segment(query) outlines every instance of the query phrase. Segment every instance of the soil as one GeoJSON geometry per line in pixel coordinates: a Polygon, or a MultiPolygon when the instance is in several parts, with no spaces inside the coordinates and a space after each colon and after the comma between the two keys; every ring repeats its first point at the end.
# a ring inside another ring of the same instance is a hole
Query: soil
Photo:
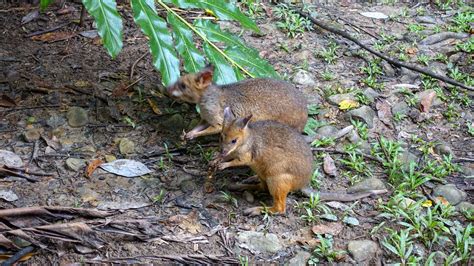
{"type": "MultiPolygon", "coordinates": [[[[56,206],[105,209],[114,203],[113,215],[107,218],[82,218],[59,220],[55,223],[77,221],[88,222],[102,240],[99,247],[93,248],[83,243],[62,241],[58,239],[44,239],[45,247],[24,263],[38,265],[92,262],[165,263],[171,260],[180,263],[191,263],[175,258],[196,255],[212,255],[222,258],[250,257],[251,262],[286,263],[300,250],[309,250],[317,242],[310,230],[314,224],[332,225],[330,221],[322,220],[312,224],[301,220],[302,211],[294,206],[308,200],[295,192],[288,197],[286,215],[263,217],[245,217],[242,210],[263,203],[271,206],[271,198],[267,193],[253,194],[255,201],[250,203],[242,193],[227,192],[238,200],[237,206],[222,198],[227,184],[239,181],[252,174],[247,168],[225,170],[217,174],[212,192],[206,191],[207,166],[212,153],[218,150],[218,136],[213,136],[182,143],[180,134],[197,123],[198,116],[193,105],[179,104],[164,96],[159,74],[153,69],[146,39],[134,23],[128,5],[119,6],[124,19],[124,48],[116,59],[111,59],[97,38],[83,37],[77,33],[93,29],[92,19],[88,17],[83,28],[72,22],[57,30],[65,33],[65,38],[51,42],[35,40],[27,35],[79,19],[80,5],[68,3],[69,12],[61,15],[56,5],[22,26],[21,19],[33,9],[25,5],[0,4],[0,94],[8,96],[17,106],[0,106],[0,150],[9,150],[20,156],[31,171],[52,174],[39,177],[39,182],[30,182],[17,176],[1,179],[1,188],[12,191],[19,197],[14,201],[0,201],[0,208],[5,209],[32,206],[56,206]],[[97,168],[90,176],[86,176],[86,165],[72,171],[66,164],[67,158],[78,158],[90,163],[97,159],[106,160],[106,156],[140,161],[154,171],[150,174],[133,178],[118,176],[97,168]],[[239,245],[236,235],[244,231],[256,231],[276,234],[284,247],[279,252],[256,253],[239,245]],[[69,126],[67,116],[71,107],[82,107],[88,114],[87,125],[76,127],[69,126]],[[126,154],[119,149],[123,139],[131,140],[135,147],[126,154]],[[27,132],[38,130],[42,137],[29,139],[27,132]],[[107,222],[128,221],[119,226],[108,227],[107,222]],[[148,100],[154,101],[160,112],[154,112],[148,100]]],[[[367,87],[359,81],[365,76],[359,69],[366,65],[367,56],[356,56],[360,48],[341,37],[319,30],[310,31],[292,39],[275,27],[275,18],[264,15],[256,20],[264,35],[243,32],[242,38],[260,51],[261,56],[269,61],[279,73],[290,78],[302,69],[312,75],[315,84],[297,86],[304,92],[310,104],[317,104],[322,112],[315,117],[340,129],[351,124],[342,110],[328,102],[324,92],[328,88],[367,87]],[[339,45],[337,61],[330,65],[315,54],[333,41],[339,45]],[[325,70],[332,72],[336,79],[324,81],[322,75],[325,70]]],[[[376,141],[377,136],[404,141],[411,152],[419,156],[420,150],[408,139],[412,133],[428,141],[444,143],[451,148],[456,158],[474,158],[474,140],[464,127],[474,116],[471,100],[469,107],[456,104],[458,117],[450,122],[443,115],[449,103],[444,102],[417,116],[430,116],[421,122],[408,118],[389,127],[378,120],[369,132],[369,139],[376,141]]],[[[352,32],[356,31],[365,44],[374,44],[374,39],[358,29],[377,35],[382,27],[386,33],[399,37],[399,42],[406,42],[406,26],[422,16],[409,9],[410,16],[396,21],[371,19],[358,14],[364,11],[378,11],[387,14],[398,14],[403,5],[341,4],[317,7],[317,12],[328,21],[338,22],[352,32]]],[[[383,235],[372,235],[371,230],[383,220],[377,216],[382,211],[376,206],[392,197],[390,193],[362,199],[353,206],[354,216],[360,221],[360,226],[344,225],[334,239],[334,249],[346,250],[348,241],[358,239],[381,240],[383,235]]],[[[394,69],[393,75],[383,75],[380,81],[384,83],[380,99],[392,105],[404,99],[402,94],[391,93],[394,84],[405,83],[421,84],[416,73],[394,69]]],[[[460,162],[464,170],[446,177],[446,181],[467,192],[467,201],[473,202],[472,179],[466,178],[466,171],[474,169],[473,162],[460,162]]],[[[320,182],[322,191],[344,190],[351,185],[343,175],[332,177],[322,175],[320,182]]],[[[457,62],[463,72],[473,74],[472,53],[457,62]]],[[[386,182],[387,176],[375,162],[368,160],[374,176],[386,182]]],[[[440,12],[430,5],[421,5],[427,10],[425,15],[436,19],[440,12]]],[[[383,250],[373,261],[390,261],[391,255],[383,250]]],[[[220,22],[222,26],[236,33],[240,30],[235,23],[220,22]]],[[[349,263],[356,263],[348,254],[339,259],[349,263]]],[[[336,142],[337,149],[349,142],[342,138],[336,142]]],[[[343,211],[334,210],[335,215],[342,218],[343,211]]],[[[337,167],[343,172],[344,166],[336,160],[337,167]]],[[[430,190],[438,183],[434,182],[426,189],[430,190]]],[[[376,102],[369,105],[376,111],[376,102]]],[[[341,155],[330,154],[335,160],[341,155]]],[[[433,63],[429,67],[436,68],[438,64],[433,63]]],[[[319,166],[323,160],[318,155],[319,166]]],[[[472,101],[473,93],[467,95],[472,101]]]]}

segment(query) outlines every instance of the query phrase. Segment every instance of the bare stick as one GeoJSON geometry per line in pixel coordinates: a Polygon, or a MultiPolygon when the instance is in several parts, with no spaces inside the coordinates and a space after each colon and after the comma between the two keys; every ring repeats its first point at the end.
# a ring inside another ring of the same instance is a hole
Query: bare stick
{"type": "Polygon", "coordinates": [[[34,247],[32,246],[27,246],[18,251],[18,252],[9,258],[2,262],[1,266],[8,266],[13,265],[23,257],[34,250],[34,247]]]}
{"type": "Polygon", "coordinates": [[[386,56],[361,43],[360,41],[353,37],[348,33],[332,27],[325,24],[315,19],[308,14],[299,10],[294,10],[303,17],[308,19],[317,26],[335,34],[339,35],[357,44],[362,48],[375,55],[381,58],[391,64],[399,67],[403,67],[419,73],[421,73],[450,84],[456,86],[469,90],[474,91],[474,88],[471,87],[450,78],[439,75],[429,70],[425,69],[409,64],[404,63],[393,59],[386,56]]]}
{"type": "Polygon", "coordinates": [[[82,5],[80,17],[79,26],[82,27],[84,26],[84,22],[86,13],[86,10],[84,5],[82,5]]]}
{"type": "Polygon", "coordinates": [[[134,62],[131,68],[129,79],[132,80],[133,74],[134,74],[134,70],[139,61],[140,61],[147,55],[148,55],[149,52],[147,52],[145,53],[134,62]]]}
{"type": "MultiPolygon", "coordinates": [[[[312,151],[317,151],[321,152],[334,153],[348,155],[350,155],[350,153],[342,150],[326,148],[312,148],[312,151]]],[[[367,154],[359,152],[356,152],[356,154],[358,154],[368,159],[381,163],[384,163],[379,159],[377,158],[367,154]]]]}
{"type": "Polygon", "coordinates": [[[46,33],[52,32],[60,29],[64,27],[69,25],[72,22],[68,22],[63,24],[62,24],[52,28],[40,31],[37,31],[26,35],[27,38],[39,35],[46,33]]]}

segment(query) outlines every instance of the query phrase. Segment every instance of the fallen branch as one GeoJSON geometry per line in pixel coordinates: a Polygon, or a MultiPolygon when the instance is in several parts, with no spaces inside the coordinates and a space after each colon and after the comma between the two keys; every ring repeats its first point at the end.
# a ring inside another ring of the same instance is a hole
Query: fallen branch
{"type": "Polygon", "coordinates": [[[410,70],[427,75],[434,78],[445,82],[455,86],[458,86],[467,90],[474,91],[474,88],[471,87],[450,78],[439,75],[429,70],[425,69],[409,64],[398,61],[388,57],[377,51],[361,43],[360,41],[353,37],[348,33],[332,27],[325,24],[315,19],[308,14],[302,11],[298,10],[293,10],[303,17],[310,20],[314,24],[321,28],[333,33],[341,36],[355,43],[362,48],[375,55],[381,58],[391,64],[399,67],[403,67],[410,70]]]}
{"type": "Polygon", "coordinates": [[[33,246],[28,246],[23,248],[16,253],[14,255],[2,262],[1,266],[9,266],[13,265],[21,259],[26,255],[32,252],[33,252],[34,248],[33,246]]]}
{"type": "Polygon", "coordinates": [[[39,35],[46,33],[53,32],[62,28],[69,25],[72,22],[69,22],[62,24],[52,28],[40,31],[37,31],[26,35],[27,38],[39,35]]]}
{"type": "Polygon", "coordinates": [[[101,211],[90,209],[81,208],[63,207],[59,207],[46,206],[42,207],[26,207],[20,208],[4,209],[0,210],[0,218],[8,217],[27,216],[35,216],[46,215],[55,216],[55,214],[68,213],[66,214],[77,215],[85,217],[104,218],[112,215],[112,212],[101,211]]]}
{"type": "MultiPolygon", "coordinates": [[[[334,153],[346,155],[350,155],[350,153],[346,151],[336,149],[324,148],[312,148],[312,151],[317,151],[321,152],[334,153]]],[[[367,154],[360,152],[354,152],[357,154],[362,156],[366,158],[377,162],[382,164],[383,162],[383,161],[377,158],[367,154]]]]}
{"type": "Polygon", "coordinates": [[[217,265],[229,264],[233,265],[236,264],[240,264],[237,258],[225,256],[215,255],[147,255],[132,257],[113,258],[105,260],[90,260],[86,262],[91,263],[119,263],[128,262],[126,263],[134,262],[139,263],[140,259],[155,260],[168,260],[173,261],[184,264],[191,264],[196,265],[206,264],[204,265],[213,264],[219,264],[217,265]]]}

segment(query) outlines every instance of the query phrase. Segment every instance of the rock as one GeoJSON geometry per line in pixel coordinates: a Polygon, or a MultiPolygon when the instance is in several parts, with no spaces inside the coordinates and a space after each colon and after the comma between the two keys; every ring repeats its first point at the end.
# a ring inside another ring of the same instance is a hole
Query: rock
{"type": "Polygon", "coordinates": [[[313,78],[307,71],[303,70],[299,70],[294,76],[293,78],[293,82],[300,85],[308,86],[312,86],[316,84],[313,78]]]}
{"type": "Polygon", "coordinates": [[[76,158],[68,158],[66,161],[66,166],[71,170],[76,172],[81,170],[82,169],[86,166],[86,161],[82,159],[76,158]]]}
{"type": "Polygon", "coordinates": [[[413,254],[414,254],[418,257],[422,257],[422,258],[426,256],[426,252],[427,253],[425,248],[424,248],[423,244],[418,243],[414,243],[413,248],[413,254]]]}
{"type": "Polygon", "coordinates": [[[469,34],[467,33],[444,32],[441,32],[429,36],[419,42],[422,45],[432,45],[443,41],[449,39],[461,39],[469,37],[469,34]]]}
{"type": "Polygon", "coordinates": [[[267,233],[251,231],[238,232],[237,239],[240,247],[245,248],[249,250],[253,253],[275,253],[282,249],[283,247],[277,235],[272,233],[267,233]]]}
{"type": "Polygon", "coordinates": [[[444,185],[440,185],[434,188],[433,193],[435,197],[441,196],[445,198],[451,205],[456,205],[462,201],[466,199],[467,195],[464,191],[457,189],[455,185],[453,184],[448,184],[444,185]]]}
{"type": "Polygon", "coordinates": [[[418,73],[411,70],[405,69],[407,68],[402,68],[401,71],[401,75],[400,82],[406,84],[413,84],[415,80],[419,77],[419,75],[418,73]]]}
{"type": "Polygon", "coordinates": [[[107,163],[112,162],[116,160],[116,157],[113,155],[105,155],[105,160],[107,163]]]}
{"type": "Polygon", "coordinates": [[[376,242],[369,240],[353,240],[355,241],[350,241],[348,244],[348,250],[351,255],[357,262],[361,262],[368,261],[372,260],[378,252],[379,248],[376,242]]]}
{"type": "Polygon", "coordinates": [[[303,266],[307,264],[307,262],[311,256],[311,253],[310,253],[306,251],[298,251],[294,257],[290,259],[288,265],[303,266]]]}
{"type": "Polygon", "coordinates": [[[405,151],[399,154],[399,159],[402,165],[402,168],[405,170],[409,170],[409,166],[411,162],[417,164],[418,160],[418,157],[414,154],[406,150],[405,151]]]}
{"type": "Polygon", "coordinates": [[[254,195],[248,191],[244,191],[243,194],[244,199],[248,202],[251,203],[255,202],[254,201],[254,195]]]}
{"type": "Polygon", "coordinates": [[[353,193],[364,192],[371,190],[381,190],[386,189],[385,183],[379,179],[375,178],[367,178],[347,189],[348,194],[349,193],[353,193]]]}
{"type": "Polygon", "coordinates": [[[338,106],[340,102],[341,102],[345,100],[357,101],[355,94],[356,93],[350,92],[352,93],[338,94],[332,95],[327,98],[328,102],[334,105],[338,106]]]}
{"type": "Polygon", "coordinates": [[[181,191],[185,193],[190,193],[196,190],[197,190],[197,188],[195,180],[188,180],[181,182],[180,187],[181,191]]]}
{"type": "Polygon", "coordinates": [[[431,16],[417,16],[415,19],[417,22],[427,24],[437,24],[437,19],[435,17],[431,16]]]}
{"type": "Polygon", "coordinates": [[[448,156],[450,155],[454,157],[454,154],[451,148],[451,147],[446,144],[442,143],[438,144],[434,147],[434,152],[439,155],[443,155],[448,156]]]}
{"type": "Polygon", "coordinates": [[[24,137],[27,142],[35,142],[35,141],[40,139],[42,130],[38,128],[33,128],[26,130],[24,133],[24,137]]]}
{"type": "Polygon", "coordinates": [[[119,149],[121,154],[125,155],[129,154],[133,154],[135,151],[135,146],[134,142],[126,138],[122,138],[119,144],[119,149]]]}
{"type": "Polygon", "coordinates": [[[67,115],[68,122],[69,126],[74,127],[80,127],[85,126],[88,122],[88,115],[86,110],[80,107],[71,107],[68,112],[67,115]]]}
{"type": "Polygon", "coordinates": [[[386,61],[382,61],[382,67],[384,72],[386,76],[390,77],[394,77],[396,73],[395,69],[387,62],[386,61]]]}
{"type": "Polygon", "coordinates": [[[46,122],[47,125],[52,128],[56,128],[65,124],[66,123],[66,119],[64,117],[56,115],[52,115],[46,122]]]}
{"type": "Polygon", "coordinates": [[[20,198],[11,190],[7,190],[1,189],[0,192],[0,198],[6,201],[10,202],[18,200],[20,198]]]}
{"type": "Polygon", "coordinates": [[[403,115],[407,115],[408,111],[409,113],[410,108],[406,102],[404,101],[400,101],[402,102],[398,102],[393,105],[391,110],[393,115],[397,114],[398,113],[403,115]]]}
{"type": "Polygon", "coordinates": [[[320,138],[323,137],[333,137],[339,130],[335,127],[331,125],[321,126],[316,132],[317,134],[320,138]]]}
{"type": "Polygon", "coordinates": [[[306,62],[310,60],[312,57],[312,52],[308,50],[304,50],[299,52],[293,57],[297,60],[302,63],[306,61],[306,62]]]}
{"type": "Polygon", "coordinates": [[[373,122],[373,121],[376,116],[376,114],[374,110],[368,106],[362,106],[362,107],[352,110],[349,111],[345,116],[349,119],[357,119],[362,121],[366,123],[368,127],[369,128],[373,128],[374,123],[373,122]]]}
{"type": "Polygon", "coordinates": [[[456,207],[457,210],[461,212],[474,212],[474,204],[473,204],[469,202],[463,201],[464,202],[460,202],[456,207]]]}
{"type": "Polygon", "coordinates": [[[371,88],[366,88],[368,89],[364,90],[363,94],[366,96],[370,103],[374,102],[376,98],[377,98],[381,95],[380,94],[371,88]]]}
{"type": "Polygon", "coordinates": [[[23,163],[21,158],[13,152],[5,150],[0,150],[0,165],[5,165],[11,167],[19,168],[23,167],[23,163]]]}
{"type": "Polygon", "coordinates": [[[174,114],[162,123],[162,126],[166,129],[170,131],[182,132],[181,131],[187,126],[182,115],[180,114],[174,114]]]}
{"type": "Polygon", "coordinates": [[[474,177],[474,163],[472,163],[461,167],[461,170],[465,178],[468,177],[474,177]]]}
{"type": "Polygon", "coordinates": [[[176,173],[176,178],[175,178],[171,181],[170,186],[171,187],[176,189],[177,188],[182,186],[180,185],[186,181],[188,181],[193,180],[193,176],[187,173],[179,171],[180,172],[176,173]]]}

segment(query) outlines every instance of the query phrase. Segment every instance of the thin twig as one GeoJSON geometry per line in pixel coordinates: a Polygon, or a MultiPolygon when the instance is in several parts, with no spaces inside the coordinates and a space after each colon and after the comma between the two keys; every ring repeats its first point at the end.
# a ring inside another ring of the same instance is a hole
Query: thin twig
{"type": "Polygon", "coordinates": [[[72,22],[68,22],[63,24],[62,24],[52,28],[40,31],[37,31],[26,35],[27,38],[39,35],[46,33],[52,32],[60,29],[64,27],[69,25],[72,22]]]}
{"type": "Polygon", "coordinates": [[[133,64],[131,68],[130,73],[129,80],[133,80],[132,79],[134,73],[134,70],[139,61],[141,61],[145,56],[149,54],[149,51],[148,51],[145,53],[136,60],[133,64]]]}
{"type": "Polygon", "coordinates": [[[299,10],[294,10],[303,17],[309,19],[313,23],[321,28],[333,33],[341,36],[357,44],[362,48],[386,61],[391,64],[399,67],[403,67],[419,73],[421,73],[450,84],[456,86],[469,90],[474,91],[474,88],[471,87],[450,78],[439,75],[429,70],[398,61],[388,57],[377,51],[361,43],[360,41],[353,37],[348,33],[332,27],[325,24],[315,19],[308,14],[304,12],[299,10]]]}
{"type": "Polygon", "coordinates": [[[13,265],[23,257],[28,254],[32,252],[34,249],[34,247],[32,246],[28,246],[23,248],[16,253],[14,255],[2,262],[1,266],[9,266],[13,265]]]}
{"type": "MultiPolygon", "coordinates": [[[[335,153],[339,154],[350,155],[350,153],[346,151],[336,149],[324,148],[312,148],[312,151],[326,152],[331,153],[335,153]]],[[[368,159],[381,163],[383,163],[382,160],[379,159],[370,155],[360,152],[356,152],[356,154],[358,154],[368,159]]]]}
{"type": "Polygon", "coordinates": [[[457,159],[453,159],[453,162],[474,162],[474,158],[455,158],[457,159]]]}
{"type": "Polygon", "coordinates": [[[86,14],[86,10],[84,4],[82,4],[81,13],[80,15],[79,26],[82,27],[84,26],[84,22],[86,14]]]}

